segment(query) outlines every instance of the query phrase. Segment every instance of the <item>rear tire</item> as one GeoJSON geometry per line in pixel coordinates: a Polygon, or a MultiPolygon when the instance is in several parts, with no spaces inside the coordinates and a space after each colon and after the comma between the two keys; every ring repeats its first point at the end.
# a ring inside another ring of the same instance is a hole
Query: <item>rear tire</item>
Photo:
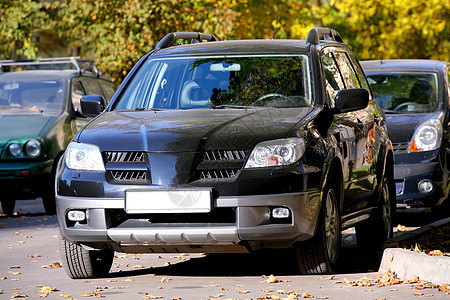
{"type": "Polygon", "coordinates": [[[15,205],[16,200],[14,198],[10,197],[4,197],[4,198],[0,200],[0,214],[4,214],[8,216],[10,216],[12,215],[14,211],[15,205]]]}
{"type": "Polygon", "coordinates": [[[382,186],[378,210],[372,219],[356,226],[356,236],[358,244],[361,248],[369,250],[369,251],[378,253],[382,246],[384,241],[393,237],[393,226],[395,210],[396,205],[395,200],[392,196],[392,186],[386,178],[384,178],[382,186]]]}
{"type": "Polygon", "coordinates": [[[107,276],[112,265],[114,255],[114,251],[109,249],[101,250],[88,250],[79,245],[61,239],[61,252],[64,268],[68,276],[73,279],[106,277],[107,276]]]}
{"type": "Polygon", "coordinates": [[[322,202],[321,212],[315,236],[308,240],[303,242],[299,242],[294,245],[296,256],[298,269],[303,274],[330,274],[336,271],[340,251],[341,241],[341,229],[338,196],[339,194],[333,182],[329,181],[324,192],[324,198],[322,202]]]}

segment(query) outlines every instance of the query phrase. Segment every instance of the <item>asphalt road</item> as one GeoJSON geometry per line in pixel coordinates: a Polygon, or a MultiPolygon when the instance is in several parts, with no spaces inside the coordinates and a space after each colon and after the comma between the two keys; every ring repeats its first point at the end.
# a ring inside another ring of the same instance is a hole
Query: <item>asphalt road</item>
{"type": "MultiPolygon", "coordinates": [[[[317,299],[417,299],[418,295],[433,299],[449,299],[449,296],[433,288],[417,290],[414,284],[403,283],[390,286],[376,287],[377,282],[382,274],[377,272],[378,262],[371,258],[356,247],[354,233],[349,229],[343,237],[343,256],[344,260],[343,273],[327,276],[303,276],[297,275],[289,253],[285,251],[278,251],[250,254],[230,254],[212,255],[190,254],[181,255],[173,254],[127,254],[117,253],[109,277],[100,279],[86,280],[73,280],[68,277],[61,265],[59,250],[59,231],[56,217],[44,215],[40,199],[32,201],[18,201],[16,207],[18,215],[14,217],[0,217],[0,299],[17,299],[24,298],[35,299],[43,297],[50,299],[82,299],[99,297],[106,299],[294,299],[308,296],[317,299]],[[269,277],[273,273],[275,280],[269,277]]],[[[424,218],[416,216],[406,217],[409,228],[417,228],[424,218]]]]}

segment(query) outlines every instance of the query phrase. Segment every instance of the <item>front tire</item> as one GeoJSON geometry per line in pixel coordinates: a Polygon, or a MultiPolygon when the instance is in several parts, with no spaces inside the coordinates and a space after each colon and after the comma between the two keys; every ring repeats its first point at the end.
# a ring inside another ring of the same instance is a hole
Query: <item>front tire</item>
{"type": "Polygon", "coordinates": [[[61,240],[61,252],[64,268],[68,276],[73,279],[106,277],[108,274],[113,262],[114,255],[114,251],[109,249],[101,250],[88,250],[77,244],[63,240],[61,240]]]}
{"type": "Polygon", "coordinates": [[[298,269],[303,274],[330,274],[336,271],[340,251],[341,241],[341,230],[339,206],[338,197],[339,193],[332,181],[330,182],[324,192],[324,198],[322,203],[321,212],[318,225],[315,236],[308,240],[303,242],[299,242],[294,245],[296,256],[298,269]]]}
{"type": "Polygon", "coordinates": [[[384,241],[393,237],[393,220],[395,212],[396,203],[395,202],[395,195],[392,194],[392,186],[387,178],[383,178],[378,210],[372,219],[356,226],[356,236],[358,244],[361,248],[378,252],[381,248],[384,241]]]}

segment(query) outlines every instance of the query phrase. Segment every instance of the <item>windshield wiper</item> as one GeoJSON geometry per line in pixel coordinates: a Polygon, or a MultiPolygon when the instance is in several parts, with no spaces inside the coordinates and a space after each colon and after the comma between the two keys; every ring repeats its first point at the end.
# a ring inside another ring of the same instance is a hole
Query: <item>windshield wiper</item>
{"type": "Polygon", "coordinates": [[[250,106],[234,105],[216,105],[218,106],[213,105],[212,104],[211,109],[246,109],[253,108],[250,106]]]}

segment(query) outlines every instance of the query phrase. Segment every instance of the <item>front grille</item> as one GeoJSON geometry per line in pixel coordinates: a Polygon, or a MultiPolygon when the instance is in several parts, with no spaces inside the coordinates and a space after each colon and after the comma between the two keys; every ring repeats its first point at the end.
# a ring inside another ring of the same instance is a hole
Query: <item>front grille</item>
{"type": "Polygon", "coordinates": [[[204,152],[204,156],[203,160],[207,161],[216,160],[244,160],[246,156],[246,151],[244,150],[210,150],[204,152]]]}
{"type": "Polygon", "coordinates": [[[393,145],[394,153],[399,154],[403,153],[407,153],[409,148],[409,142],[402,142],[400,143],[393,143],[393,145]]]}
{"type": "Polygon", "coordinates": [[[244,150],[210,150],[204,151],[201,155],[200,163],[197,166],[196,170],[195,179],[223,179],[232,178],[238,175],[239,171],[243,168],[248,151],[249,150],[244,150]]]}
{"type": "Polygon", "coordinates": [[[146,153],[139,151],[116,151],[118,152],[108,151],[103,153],[107,175],[108,182],[114,184],[151,184],[151,178],[149,170],[149,165],[146,153]]]}
{"type": "Polygon", "coordinates": [[[200,179],[222,179],[234,177],[236,176],[240,169],[224,169],[220,170],[204,170],[200,171],[200,179]]]}
{"type": "Polygon", "coordinates": [[[124,210],[116,209],[109,209],[105,210],[105,215],[110,228],[120,228],[129,227],[133,228],[151,226],[162,226],[166,227],[175,226],[196,226],[194,225],[217,226],[227,224],[236,224],[236,209],[231,207],[224,208],[214,208],[210,213],[183,213],[139,214],[127,214],[124,210]]]}
{"type": "Polygon", "coordinates": [[[114,180],[126,183],[147,182],[148,178],[147,177],[147,172],[145,171],[109,171],[114,180]]]}
{"type": "Polygon", "coordinates": [[[105,152],[105,155],[107,162],[143,162],[146,160],[144,159],[145,153],[143,152],[136,152],[132,151],[134,152],[105,152]]]}

